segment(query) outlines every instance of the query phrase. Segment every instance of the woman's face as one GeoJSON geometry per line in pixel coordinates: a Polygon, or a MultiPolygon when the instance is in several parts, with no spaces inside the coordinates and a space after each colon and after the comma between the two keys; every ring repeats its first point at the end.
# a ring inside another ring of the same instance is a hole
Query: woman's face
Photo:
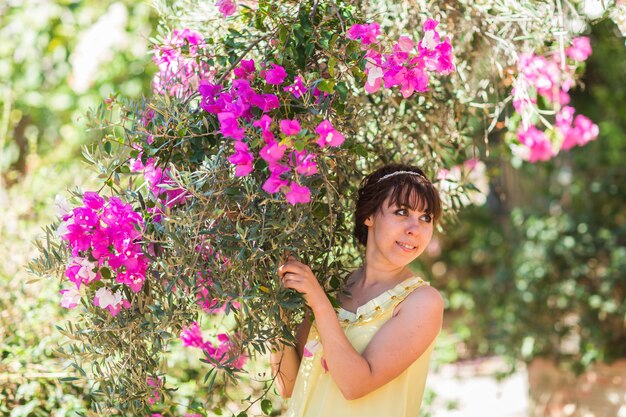
{"type": "Polygon", "coordinates": [[[385,199],[380,211],[366,219],[365,224],[368,228],[367,246],[366,251],[373,257],[369,259],[389,264],[391,266],[406,266],[420,255],[425,249],[432,238],[433,230],[433,221],[432,216],[424,212],[413,210],[409,207],[392,205],[388,207],[389,199],[385,199]]]}

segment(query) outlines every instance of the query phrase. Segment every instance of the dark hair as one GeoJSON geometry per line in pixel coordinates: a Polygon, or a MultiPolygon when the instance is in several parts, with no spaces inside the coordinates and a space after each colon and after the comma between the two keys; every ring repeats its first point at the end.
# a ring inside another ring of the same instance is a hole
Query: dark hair
{"type": "Polygon", "coordinates": [[[368,228],[364,223],[367,218],[379,212],[385,200],[389,197],[389,205],[405,206],[415,210],[423,211],[431,215],[435,224],[442,214],[442,205],[438,191],[426,177],[422,170],[414,166],[398,164],[391,164],[382,167],[365,177],[361,182],[357,195],[355,218],[354,237],[363,245],[367,245],[368,228]],[[413,172],[420,175],[408,173],[399,173],[390,177],[382,178],[399,171],[413,172]]]}

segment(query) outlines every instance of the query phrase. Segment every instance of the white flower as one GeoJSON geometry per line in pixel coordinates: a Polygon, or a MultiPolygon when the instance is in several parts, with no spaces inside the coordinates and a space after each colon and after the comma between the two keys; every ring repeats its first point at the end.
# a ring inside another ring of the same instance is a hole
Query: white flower
{"type": "Polygon", "coordinates": [[[429,50],[433,50],[438,44],[436,40],[435,39],[435,31],[433,30],[429,30],[427,31],[426,31],[424,36],[422,40],[422,46],[427,49],[429,50]]]}
{"type": "Polygon", "coordinates": [[[68,289],[61,290],[62,298],[60,304],[62,307],[70,309],[76,307],[80,302],[81,294],[78,289],[74,285],[68,289]]]}
{"type": "Polygon", "coordinates": [[[110,306],[114,308],[122,303],[122,296],[119,290],[114,294],[106,287],[103,287],[96,291],[94,300],[94,304],[104,309],[110,306]]]}
{"type": "Polygon", "coordinates": [[[53,206],[55,213],[57,217],[61,217],[70,212],[71,208],[67,200],[62,195],[58,194],[55,196],[55,200],[53,206]]]}

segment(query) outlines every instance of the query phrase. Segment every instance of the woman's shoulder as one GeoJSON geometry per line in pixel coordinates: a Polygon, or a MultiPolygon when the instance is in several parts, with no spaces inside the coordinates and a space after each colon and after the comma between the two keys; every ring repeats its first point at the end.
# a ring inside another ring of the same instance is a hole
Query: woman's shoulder
{"type": "Polygon", "coordinates": [[[412,312],[417,312],[433,314],[443,314],[444,304],[444,299],[440,292],[435,287],[428,285],[421,285],[412,290],[400,304],[396,308],[396,314],[403,310],[409,310],[412,312]]]}

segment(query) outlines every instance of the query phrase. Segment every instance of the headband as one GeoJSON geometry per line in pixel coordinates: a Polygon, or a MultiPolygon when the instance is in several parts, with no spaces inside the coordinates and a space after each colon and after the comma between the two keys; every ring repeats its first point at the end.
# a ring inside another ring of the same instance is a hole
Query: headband
{"type": "Polygon", "coordinates": [[[426,179],[423,175],[417,172],[413,171],[395,171],[395,172],[385,175],[378,180],[377,183],[383,180],[397,175],[404,174],[414,175],[426,179]]]}

